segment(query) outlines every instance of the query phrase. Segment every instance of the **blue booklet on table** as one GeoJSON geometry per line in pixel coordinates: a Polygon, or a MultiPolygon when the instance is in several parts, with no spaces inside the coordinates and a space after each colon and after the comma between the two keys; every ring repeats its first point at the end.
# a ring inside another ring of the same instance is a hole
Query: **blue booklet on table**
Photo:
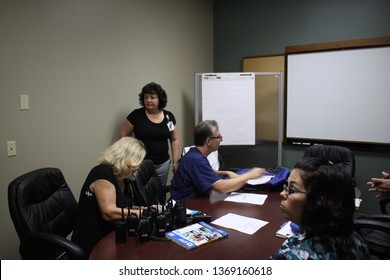
{"type": "Polygon", "coordinates": [[[201,222],[189,225],[182,228],[171,231],[166,233],[166,237],[174,242],[179,245],[189,250],[191,250],[220,239],[229,235],[226,231],[217,228],[207,223],[201,221],[201,222]]]}

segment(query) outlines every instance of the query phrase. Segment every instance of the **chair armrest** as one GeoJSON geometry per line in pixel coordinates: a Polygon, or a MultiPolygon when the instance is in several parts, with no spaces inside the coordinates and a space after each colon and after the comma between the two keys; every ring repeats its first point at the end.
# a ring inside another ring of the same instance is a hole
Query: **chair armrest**
{"type": "Polygon", "coordinates": [[[354,220],[354,225],[355,229],[370,228],[370,229],[379,230],[387,233],[390,234],[390,224],[386,222],[379,220],[368,218],[360,218],[354,220]]]}
{"type": "Polygon", "coordinates": [[[377,214],[367,215],[363,214],[363,215],[357,218],[358,219],[368,219],[375,220],[388,223],[390,224],[390,215],[381,214],[377,214]]]}
{"type": "Polygon", "coordinates": [[[364,216],[361,218],[366,218],[375,220],[388,223],[390,224],[390,215],[380,214],[372,214],[374,215],[369,215],[364,217],[364,216]]]}
{"type": "Polygon", "coordinates": [[[354,228],[356,232],[360,234],[367,244],[370,252],[371,256],[377,259],[390,259],[390,223],[379,220],[373,219],[371,217],[355,219],[354,222],[354,228]]]}
{"type": "Polygon", "coordinates": [[[77,244],[62,236],[50,233],[42,232],[35,232],[28,235],[27,238],[22,241],[20,245],[19,250],[22,259],[39,260],[62,259],[66,259],[83,260],[88,258],[88,256],[84,250],[77,244]]]}

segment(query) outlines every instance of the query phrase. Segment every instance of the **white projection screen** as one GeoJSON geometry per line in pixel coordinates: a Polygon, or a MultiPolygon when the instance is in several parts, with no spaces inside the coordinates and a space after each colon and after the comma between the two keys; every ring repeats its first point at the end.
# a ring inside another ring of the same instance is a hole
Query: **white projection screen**
{"type": "Polygon", "coordinates": [[[288,143],[299,144],[312,144],[330,141],[342,142],[351,144],[390,145],[390,129],[389,125],[390,117],[390,46],[378,47],[292,54],[287,54],[286,113],[286,139],[288,143]]]}

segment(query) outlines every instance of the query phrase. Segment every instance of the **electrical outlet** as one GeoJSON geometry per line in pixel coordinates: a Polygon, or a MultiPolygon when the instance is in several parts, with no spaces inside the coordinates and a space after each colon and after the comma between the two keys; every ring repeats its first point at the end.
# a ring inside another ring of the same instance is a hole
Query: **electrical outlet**
{"type": "Polygon", "coordinates": [[[16,141],[8,141],[6,142],[7,144],[7,151],[8,157],[15,156],[16,156],[16,141]]]}
{"type": "Polygon", "coordinates": [[[20,110],[28,110],[30,109],[29,102],[29,95],[21,95],[19,96],[20,98],[20,110]]]}

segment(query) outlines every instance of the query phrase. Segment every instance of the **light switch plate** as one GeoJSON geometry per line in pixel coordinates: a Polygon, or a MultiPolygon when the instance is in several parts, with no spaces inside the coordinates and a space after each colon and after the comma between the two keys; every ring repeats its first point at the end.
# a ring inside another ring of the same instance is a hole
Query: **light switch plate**
{"type": "Polygon", "coordinates": [[[6,142],[7,144],[7,153],[8,157],[15,156],[16,156],[16,141],[8,141],[6,142]]]}
{"type": "Polygon", "coordinates": [[[29,96],[27,95],[20,95],[20,110],[29,110],[29,96]]]}

